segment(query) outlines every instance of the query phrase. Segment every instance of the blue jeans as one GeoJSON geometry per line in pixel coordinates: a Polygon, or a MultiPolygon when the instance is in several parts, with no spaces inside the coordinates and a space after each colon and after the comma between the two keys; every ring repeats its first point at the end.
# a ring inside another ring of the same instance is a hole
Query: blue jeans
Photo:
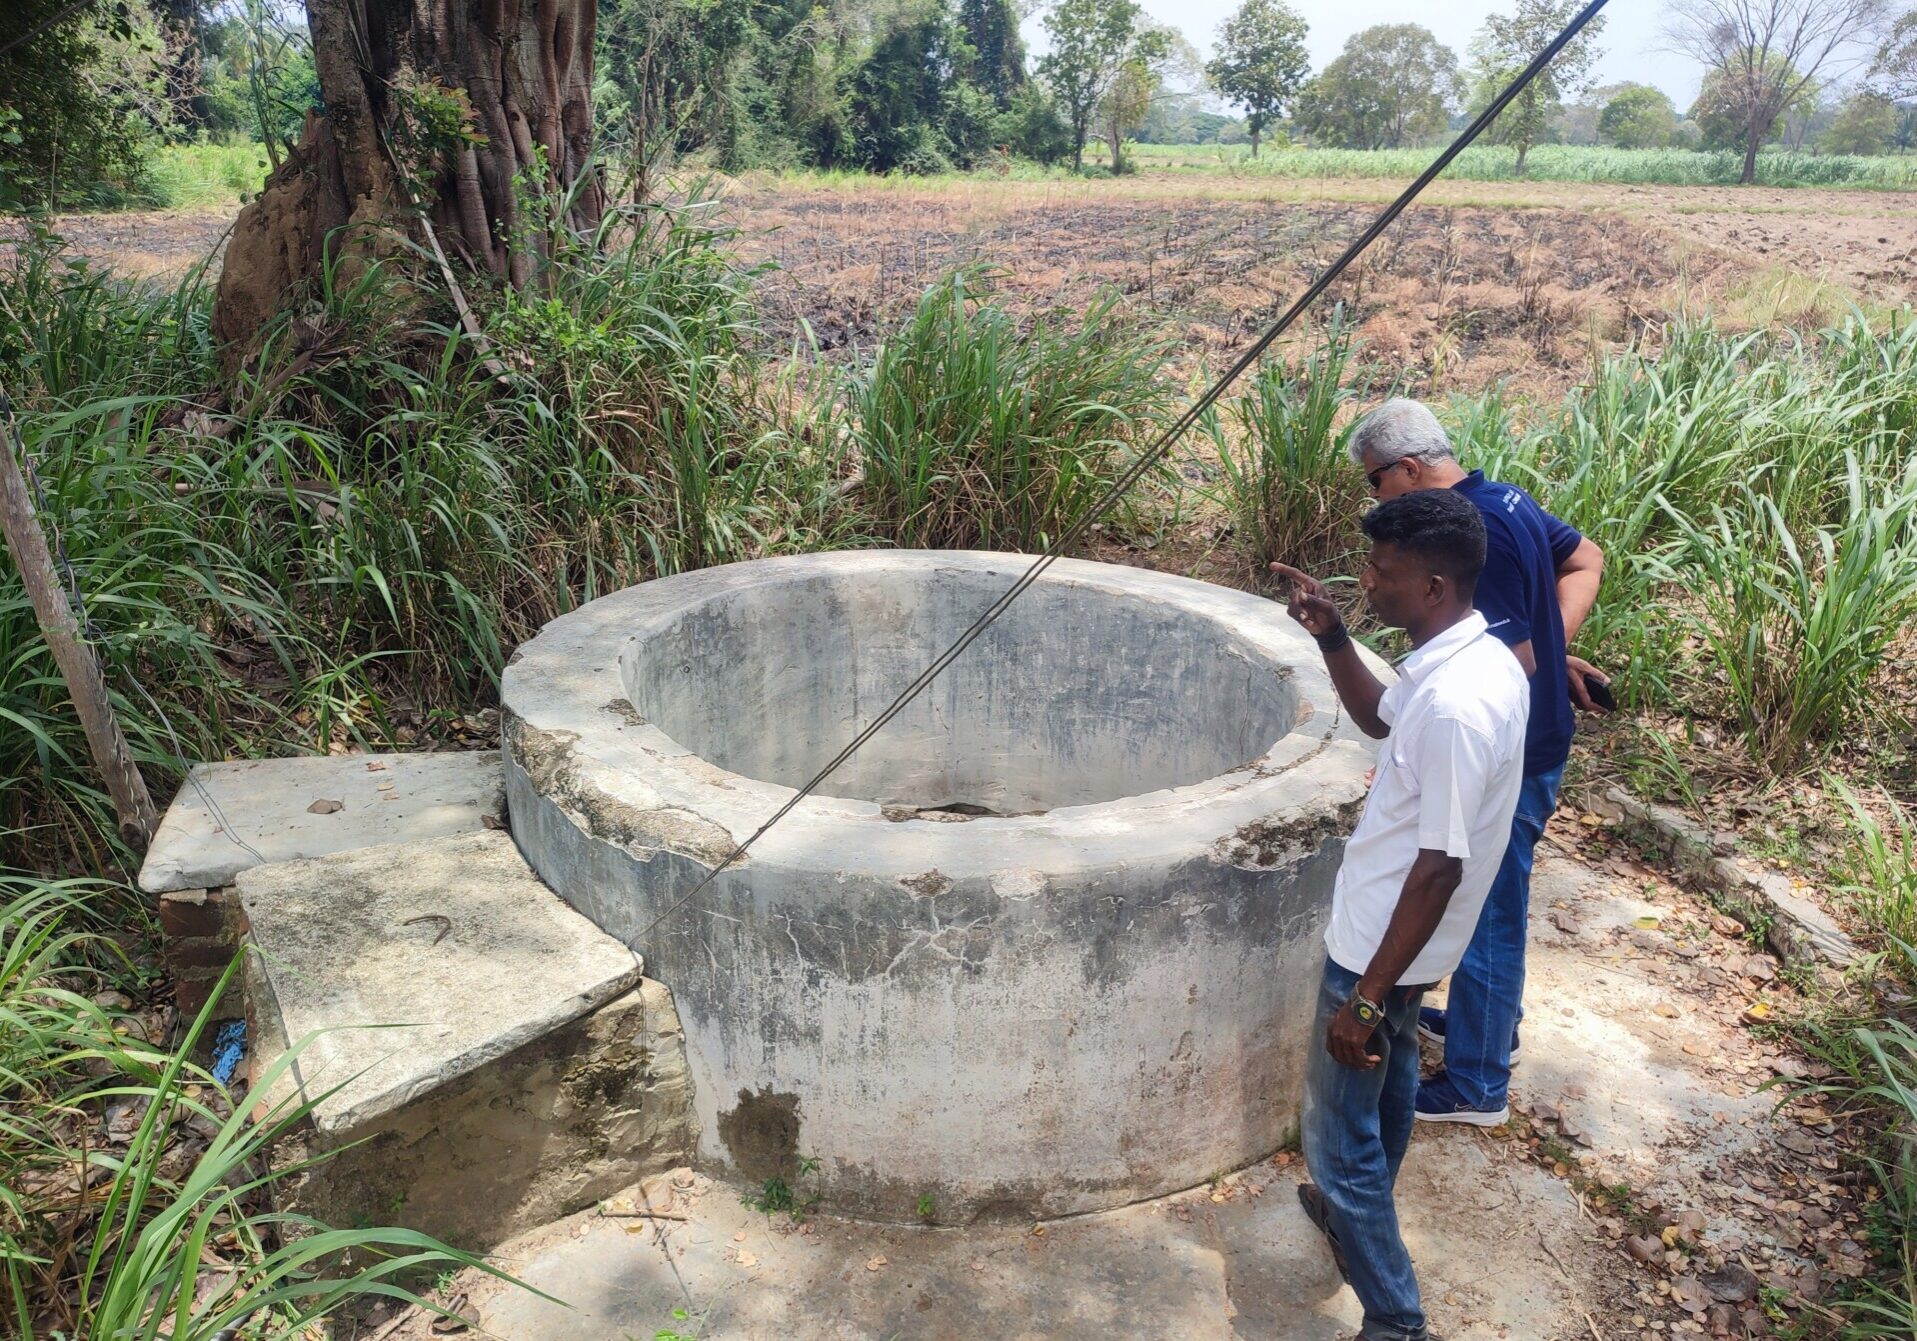
{"type": "Polygon", "coordinates": [[[1371,1070],[1352,1070],[1335,1061],[1325,1049],[1326,1030],[1355,987],[1360,976],[1326,959],[1308,1065],[1301,1133],[1307,1166],[1329,1209],[1331,1227],[1346,1259],[1350,1282],[1365,1312],[1364,1341],[1423,1341],[1426,1325],[1412,1263],[1399,1231],[1392,1189],[1412,1132],[1419,1071],[1416,1025],[1423,987],[1398,987],[1387,995],[1384,1020],[1373,1034],[1371,1048],[1383,1057],[1371,1070]]]}
{"type": "Polygon", "coordinates": [[[1535,847],[1555,809],[1564,767],[1524,777],[1507,848],[1467,950],[1451,980],[1445,1019],[1444,1065],[1446,1073],[1466,1105],[1483,1110],[1497,1110],[1506,1106],[1510,1076],[1510,1043],[1522,1013],[1530,881],[1535,847]]]}

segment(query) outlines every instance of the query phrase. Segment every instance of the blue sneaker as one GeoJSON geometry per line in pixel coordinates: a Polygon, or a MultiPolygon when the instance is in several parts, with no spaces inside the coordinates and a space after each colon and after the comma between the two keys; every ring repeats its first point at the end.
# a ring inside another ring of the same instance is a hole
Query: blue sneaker
{"type": "MultiPolygon", "coordinates": [[[[1418,1030],[1420,1037],[1440,1045],[1444,1043],[1446,1026],[1446,1012],[1444,1008],[1426,1006],[1420,1008],[1418,1030]]],[[[1508,1064],[1516,1067],[1520,1058],[1520,1043],[1518,1026],[1514,1026],[1508,1064]]]]}
{"type": "Polygon", "coordinates": [[[1496,1127],[1510,1120],[1510,1110],[1508,1105],[1492,1110],[1473,1108],[1465,1103],[1445,1072],[1440,1071],[1419,1085],[1415,1105],[1416,1121],[1458,1123],[1482,1127],[1496,1127]]]}

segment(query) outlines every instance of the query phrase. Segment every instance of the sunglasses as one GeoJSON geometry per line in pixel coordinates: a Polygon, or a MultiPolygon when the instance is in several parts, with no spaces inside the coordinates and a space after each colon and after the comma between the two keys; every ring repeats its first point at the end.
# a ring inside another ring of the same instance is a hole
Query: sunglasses
{"type": "Polygon", "coordinates": [[[1372,492],[1376,493],[1380,490],[1383,478],[1394,469],[1404,464],[1406,458],[1402,458],[1387,465],[1366,473],[1365,477],[1372,492]]]}

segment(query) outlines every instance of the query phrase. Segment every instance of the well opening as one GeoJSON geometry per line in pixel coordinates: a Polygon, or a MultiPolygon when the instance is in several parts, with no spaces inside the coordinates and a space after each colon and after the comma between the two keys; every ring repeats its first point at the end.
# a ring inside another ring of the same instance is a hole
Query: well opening
{"type": "MultiPolygon", "coordinates": [[[[1041,583],[1031,588],[923,695],[833,775],[824,791],[946,820],[1022,814],[1103,802],[1202,781],[1257,759],[1296,724],[1300,705],[1288,668],[1223,623],[1168,603],[1146,602],[1079,584],[1041,583]]],[[[851,577],[828,573],[729,591],[681,611],[628,646],[621,665],[629,700],[638,712],[681,745],[716,766],[761,781],[798,787],[874,717],[1005,588],[1004,573],[924,566],[851,577]]]]}

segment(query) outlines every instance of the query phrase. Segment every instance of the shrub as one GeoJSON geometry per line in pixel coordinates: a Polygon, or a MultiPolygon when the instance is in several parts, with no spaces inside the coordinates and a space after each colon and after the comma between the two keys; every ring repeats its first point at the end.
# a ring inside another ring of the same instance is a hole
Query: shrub
{"type": "Polygon", "coordinates": [[[1130,332],[1119,318],[1114,298],[1102,299],[1079,322],[1040,317],[1022,325],[978,290],[984,272],[962,271],[928,289],[905,327],[881,343],[870,368],[854,376],[851,389],[852,433],[863,469],[861,496],[878,532],[900,545],[1039,550],[1082,518],[1104,487],[1130,463],[1130,454],[1157,423],[1168,401],[1163,346],[1130,332]]]}
{"type": "Polygon", "coordinates": [[[1336,423],[1344,405],[1368,395],[1370,376],[1365,370],[1350,371],[1352,344],[1348,326],[1335,320],[1324,341],[1296,367],[1279,361],[1262,366],[1245,392],[1227,403],[1224,428],[1215,418],[1210,425],[1220,467],[1218,496],[1232,518],[1237,544],[1257,576],[1275,559],[1312,572],[1342,572],[1359,540],[1357,521],[1368,503],[1363,475],[1347,456],[1346,444],[1351,426],[1336,423]]]}

